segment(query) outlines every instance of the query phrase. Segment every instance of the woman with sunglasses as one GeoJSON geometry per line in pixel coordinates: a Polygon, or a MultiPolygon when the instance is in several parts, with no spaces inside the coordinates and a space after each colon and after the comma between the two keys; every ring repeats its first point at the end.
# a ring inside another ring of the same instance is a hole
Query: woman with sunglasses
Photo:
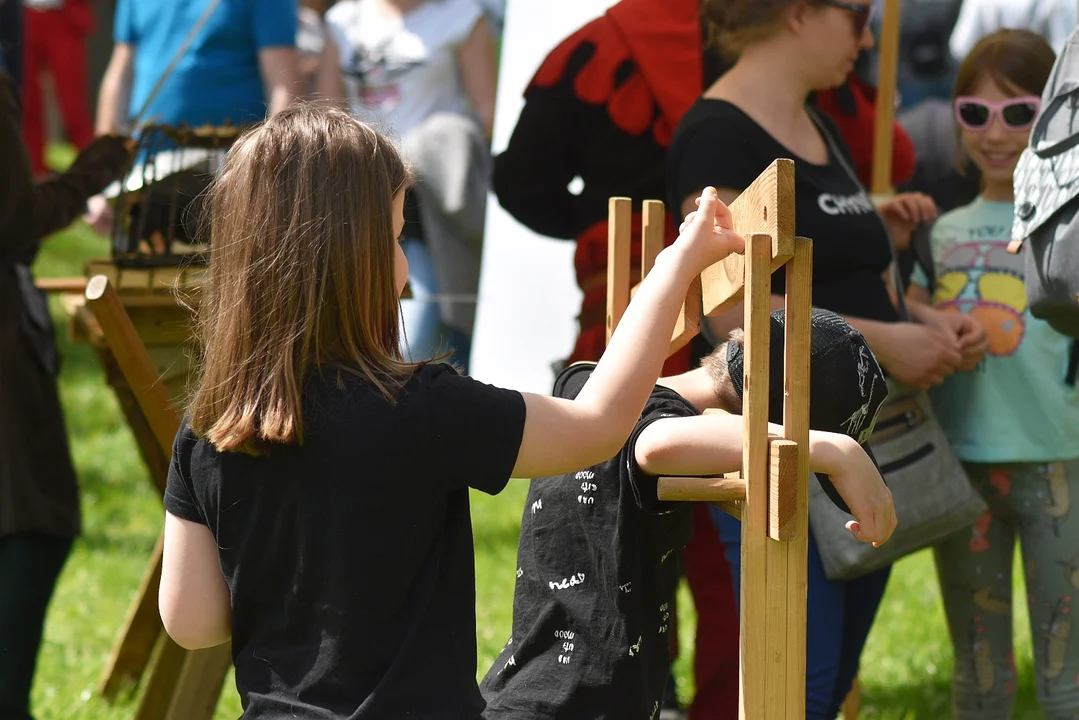
{"type": "MultiPolygon", "coordinates": [[[[964,362],[964,338],[971,338],[968,362],[977,362],[980,328],[969,316],[941,314],[925,304],[911,307],[917,322],[901,322],[884,277],[892,258],[888,232],[903,243],[917,224],[936,218],[933,202],[925,195],[900,195],[876,208],[860,182],[848,148],[833,123],[807,101],[813,93],[837,87],[849,76],[860,53],[872,47],[870,0],[707,0],[701,9],[712,23],[717,46],[735,60],[733,67],[706,90],[680,122],[668,154],[668,195],[684,213],[690,212],[701,187],[721,187],[720,194],[729,203],[778,157],[795,159],[795,234],[814,239],[813,305],[839,313],[864,334],[885,371],[900,382],[923,388],[939,383],[964,362]]],[[[888,568],[847,582],[828,581],[812,534],[808,548],[807,720],[834,720],[857,672],[859,658],[887,582],[888,568]]],[[[740,579],[740,523],[721,512],[714,514],[737,585],[740,579]]],[[[741,306],[720,317],[710,319],[703,331],[714,344],[722,341],[743,316],[741,306]]],[[[773,307],[782,307],[785,275],[781,268],[773,276],[773,307]]]]}
{"type": "Polygon", "coordinates": [[[955,116],[965,153],[983,174],[981,195],[970,204],[941,216],[930,232],[935,281],[930,287],[923,272],[916,271],[909,297],[951,312],[975,318],[986,327],[990,348],[978,370],[955,374],[931,392],[935,410],[970,478],[990,507],[968,532],[957,533],[934,550],[955,657],[952,716],[958,720],[1011,718],[1017,681],[1012,632],[1012,565],[1017,537],[1020,541],[1031,624],[1037,693],[1046,717],[1052,720],[1079,717],[1079,633],[1072,631],[1072,601],[1079,603],[1079,513],[1070,512],[1070,499],[1079,497],[1079,396],[1075,382],[1075,343],[1031,316],[1024,291],[1024,257],[1007,253],[1014,215],[1013,171],[1028,141],[1055,55],[1043,37],[1025,30],[1001,30],[979,41],[959,69],[955,89],[955,116]]]}

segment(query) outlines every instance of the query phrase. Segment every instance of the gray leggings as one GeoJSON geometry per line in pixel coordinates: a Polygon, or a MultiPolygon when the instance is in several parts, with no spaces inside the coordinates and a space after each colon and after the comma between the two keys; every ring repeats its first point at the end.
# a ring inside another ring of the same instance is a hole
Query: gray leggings
{"type": "Polygon", "coordinates": [[[935,557],[954,652],[953,717],[957,720],[1004,720],[1012,716],[1016,683],[1012,627],[1012,567],[1015,539],[1019,537],[1026,579],[1036,675],[1037,694],[1047,720],[1079,720],[1079,634],[1071,605],[1079,603],[1079,514],[1071,514],[1070,498],[1079,498],[1079,459],[1065,462],[1008,464],[965,464],[969,477],[991,507],[968,532],[956,533],[936,548],[935,557]]]}

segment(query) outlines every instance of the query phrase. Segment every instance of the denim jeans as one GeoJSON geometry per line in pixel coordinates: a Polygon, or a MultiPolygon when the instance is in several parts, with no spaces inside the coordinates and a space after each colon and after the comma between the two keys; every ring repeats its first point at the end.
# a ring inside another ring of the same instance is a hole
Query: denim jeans
{"type": "MultiPolygon", "coordinates": [[[[808,566],[806,720],[835,720],[857,674],[860,656],[882,598],[890,572],[889,567],[851,581],[831,581],[826,578],[813,535],[809,532],[807,557],[808,566]]],[[[733,576],[736,602],[740,602],[741,540],[741,522],[713,506],[713,519],[720,534],[733,576]]]]}
{"type": "Polygon", "coordinates": [[[447,352],[453,353],[447,360],[454,362],[466,371],[468,366],[470,339],[462,330],[443,324],[439,303],[436,298],[439,291],[434,268],[428,248],[423,241],[406,238],[401,243],[409,264],[409,277],[413,298],[400,300],[404,331],[401,347],[404,357],[413,361],[426,360],[447,352]]]}

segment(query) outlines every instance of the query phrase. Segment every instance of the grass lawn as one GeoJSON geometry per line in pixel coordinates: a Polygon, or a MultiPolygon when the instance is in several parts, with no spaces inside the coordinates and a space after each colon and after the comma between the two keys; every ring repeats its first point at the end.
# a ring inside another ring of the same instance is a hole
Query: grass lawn
{"type": "MultiPolygon", "coordinates": [[[[130,718],[135,703],[130,697],[111,706],[97,697],[94,690],[160,528],[162,511],[138,457],[131,434],[88,346],[67,345],[59,304],[53,303],[64,361],[61,377],[61,393],[80,479],[85,530],[65,568],[51,607],[33,694],[33,708],[39,720],[130,718]]],[[[947,635],[930,555],[922,552],[901,562],[894,570],[883,608],[862,660],[864,718],[898,720],[948,718],[951,660],[947,635]]],[[[479,675],[486,671],[508,637],[516,563],[516,543],[526,484],[518,482],[497,498],[474,494],[472,509],[476,548],[479,675]]],[[[105,242],[80,225],[48,242],[36,266],[39,276],[81,275],[83,259],[108,254],[105,242]]],[[[1020,682],[1017,718],[1041,718],[1035,703],[1026,612],[1017,608],[1020,682]]],[[[679,598],[679,625],[682,648],[677,677],[683,700],[692,696],[692,679],[689,673],[694,615],[690,598],[684,587],[679,598]]],[[[240,706],[230,677],[216,717],[233,719],[240,714],[240,706]]],[[[1017,585],[1016,597],[1026,597],[1017,585]]]]}

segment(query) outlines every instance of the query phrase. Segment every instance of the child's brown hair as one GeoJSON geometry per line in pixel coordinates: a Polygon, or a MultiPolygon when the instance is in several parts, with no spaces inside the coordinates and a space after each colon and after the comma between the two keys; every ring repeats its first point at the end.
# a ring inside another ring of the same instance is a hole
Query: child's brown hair
{"type": "Polygon", "coordinates": [[[201,370],[190,411],[191,428],[221,451],[257,451],[271,444],[303,441],[302,388],[308,371],[324,366],[364,377],[390,399],[415,366],[403,361],[399,348],[399,301],[395,277],[394,198],[411,184],[410,173],[394,145],[374,129],[333,108],[297,102],[241,137],[230,151],[210,194],[210,272],[200,305],[201,370]]]}

